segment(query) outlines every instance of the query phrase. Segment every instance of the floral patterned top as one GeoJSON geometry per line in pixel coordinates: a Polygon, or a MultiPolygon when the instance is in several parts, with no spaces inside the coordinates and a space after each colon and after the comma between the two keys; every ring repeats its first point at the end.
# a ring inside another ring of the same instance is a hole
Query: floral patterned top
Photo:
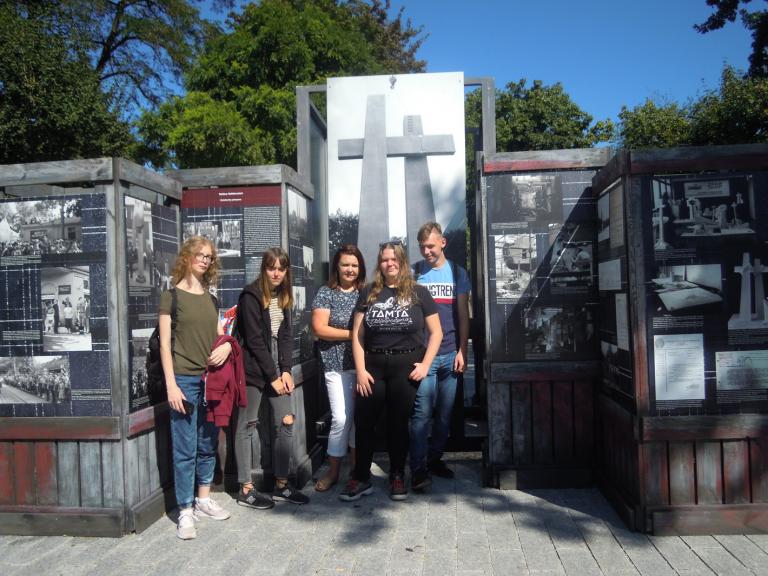
{"type": "MultiPolygon", "coordinates": [[[[317,293],[312,304],[312,310],[323,309],[330,311],[329,326],[335,328],[351,330],[353,312],[358,299],[358,290],[353,290],[349,292],[345,292],[338,289],[331,289],[327,286],[322,286],[317,293]]],[[[324,372],[340,372],[354,369],[354,365],[350,340],[340,341],[328,341],[319,339],[318,343],[324,372]]]]}

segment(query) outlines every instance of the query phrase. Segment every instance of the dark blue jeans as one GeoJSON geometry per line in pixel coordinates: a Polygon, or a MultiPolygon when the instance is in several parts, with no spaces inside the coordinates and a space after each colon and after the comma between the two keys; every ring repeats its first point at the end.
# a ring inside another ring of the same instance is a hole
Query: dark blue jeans
{"type": "Polygon", "coordinates": [[[457,389],[457,375],[452,368],[456,355],[456,351],[436,356],[427,375],[421,382],[417,391],[410,427],[410,466],[412,471],[426,468],[427,460],[437,460],[441,458],[449,435],[451,418],[457,389]],[[429,441],[430,421],[432,421],[432,435],[429,441]]]}
{"type": "Polygon", "coordinates": [[[182,414],[170,408],[175,491],[178,506],[183,509],[191,506],[194,500],[195,486],[210,486],[213,480],[218,440],[218,428],[215,424],[206,421],[206,410],[204,404],[204,383],[200,376],[194,376],[175,374],[176,382],[184,395],[195,407],[192,414],[182,414]]]}

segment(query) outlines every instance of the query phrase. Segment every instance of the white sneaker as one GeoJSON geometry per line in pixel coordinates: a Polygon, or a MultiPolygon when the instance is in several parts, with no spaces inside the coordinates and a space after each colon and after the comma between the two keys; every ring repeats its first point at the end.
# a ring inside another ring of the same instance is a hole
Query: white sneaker
{"type": "Polygon", "coordinates": [[[177,526],[177,538],[184,540],[195,539],[197,534],[195,523],[196,519],[192,508],[185,508],[180,511],[177,526]]]}
{"type": "Polygon", "coordinates": [[[229,518],[231,514],[214,501],[210,496],[209,498],[202,500],[195,498],[194,511],[195,516],[198,518],[202,517],[217,520],[225,520],[229,518]]]}

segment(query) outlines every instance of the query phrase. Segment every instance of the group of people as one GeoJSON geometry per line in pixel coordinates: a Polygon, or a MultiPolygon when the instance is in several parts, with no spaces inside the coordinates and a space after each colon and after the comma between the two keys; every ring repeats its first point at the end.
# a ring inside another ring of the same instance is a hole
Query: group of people
{"type": "MultiPolygon", "coordinates": [[[[312,327],[318,342],[332,416],[327,452],[329,461],[328,471],[314,483],[316,491],[328,491],[340,480],[342,460],[349,452],[351,473],[338,498],[352,502],[372,492],[371,469],[379,417],[386,410],[390,497],[395,501],[407,498],[405,467],[410,452],[411,488],[419,492],[431,485],[433,475],[450,478],[454,473],[441,459],[448,436],[458,377],[465,367],[469,327],[468,296],[470,287],[466,270],[445,258],[446,240],[438,223],[430,222],[421,227],[417,237],[424,260],[410,267],[404,246],[398,240],[381,243],[372,282],[366,285],[366,266],[357,246],[344,244],[333,257],[328,285],[321,287],[312,304],[312,327]]],[[[310,499],[289,481],[296,408],[293,403],[291,308],[294,302],[288,254],[279,247],[264,251],[259,276],[240,293],[235,324],[236,340],[213,347],[224,330],[208,292],[218,277],[216,246],[204,236],[187,238],[177,259],[172,278],[177,296],[175,321],[172,329],[170,291],[162,293],[159,314],[161,357],[170,407],[176,498],[180,510],[176,536],[185,540],[196,536],[195,519],[205,517],[224,521],[230,514],[210,497],[219,429],[205,417],[205,370],[225,364],[236,347],[244,367],[246,401],[232,413],[239,487],[237,503],[257,509],[270,509],[276,500],[305,505],[310,499]],[[250,460],[254,437],[258,442],[258,416],[263,398],[269,402],[272,415],[272,459],[275,484],[270,496],[257,491],[252,482],[250,460]]]]}
{"type": "Polygon", "coordinates": [[[40,238],[34,238],[28,241],[22,240],[17,240],[4,242],[0,242],[0,256],[6,257],[11,256],[40,256],[48,254],[59,254],[78,253],[83,252],[77,240],[71,240],[57,239],[50,243],[46,235],[40,238]]]}
{"type": "Polygon", "coordinates": [[[45,333],[60,334],[62,326],[68,334],[77,333],[89,333],[89,328],[90,306],[88,297],[80,297],[74,307],[69,298],[65,297],[60,303],[55,299],[48,301],[45,305],[45,333]]]}

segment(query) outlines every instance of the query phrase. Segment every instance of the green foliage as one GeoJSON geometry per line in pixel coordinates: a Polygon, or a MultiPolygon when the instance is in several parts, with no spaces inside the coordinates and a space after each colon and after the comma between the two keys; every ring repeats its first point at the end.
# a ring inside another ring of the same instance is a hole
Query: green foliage
{"type": "MultiPolygon", "coordinates": [[[[14,5],[19,15],[39,23],[48,35],[57,37],[64,42],[71,54],[90,62],[105,92],[109,92],[125,106],[125,113],[141,106],[156,106],[164,98],[170,95],[168,76],[175,76],[178,80],[192,60],[197,46],[216,33],[217,29],[209,22],[201,18],[197,6],[203,0],[67,0],[59,2],[48,0],[24,0],[12,2],[0,0],[1,4],[14,5]]],[[[222,8],[232,5],[232,0],[217,0],[216,7],[222,8]]]]}
{"type": "MultiPolygon", "coordinates": [[[[497,150],[504,151],[564,149],[587,147],[610,140],[613,132],[613,124],[609,119],[592,124],[592,117],[577,106],[559,83],[547,87],[538,79],[528,88],[524,78],[517,82],[510,82],[505,88],[496,92],[496,126],[497,150]]],[[[480,91],[468,94],[466,105],[469,126],[479,126],[481,111],[480,91]]]]}
{"type": "Polygon", "coordinates": [[[631,148],[656,147],[673,147],[690,143],[691,129],[688,110],[675,103],[658,105],[652,99],[647,99],[643,104],[635,107],[631,110],[623,106],[619,115],[620,122],[618,131],[619,143],[622,147],[631,148]]]}
{"type": "Polygon", "coordinates": [[[3,2],[0,6],[0,163],[15,163],[127,154],[132,139],[127,126],[110,109],[110,100],[101,90],[98,77],[89,64],[73,55],[60,37],[49,35],[40,20],[21,17],[13,7],[3,2]]]}
{"type": "Polygon", "coordinates": [[[691,142],[698,145],[715,144],[768,143],[768,78],[760,77],[741,77],[732,67],[725,67],[722,73],[719,90],[707,93],[691,106],[691,142]]]}
{"type": "Polygon", "coordinates": [[[752,52],[749,58],[750,65],[748,75],[752,77],[768,77],[768,10],[761,10],[749,11],[745,8],[739,8],[739,6],[748,4],[752,0],[706,0],[707,5],[714,7],[715,11],[705,22],[694,27],[699,33],[706,33],[723,28],[729,22],[733,23],[738,15],[743,24],[750,32],[752,36],[752,52]]]}
{"type": "Polygon", "coordinates": [[[231,166],[264,164],[272,151],[269,142],[260,129],[250,127],[233,103],[213,99],[208,93],[190,92],[183,98],[177,97],[163,104],[155,114],[146,114],[139,120],[138,127],[144,138],[138,153],[140,157],[157,166],[176,164],[177,158],[184,158],[184,168],[195,168],[213,166],[231,166]]]}
{"type": "Polygon", "coordinates": [[[232,32],[211,37],[186,75],[186,84],[190,94],[175,102],[174,107],[185,110],[184,114],[168,114],[168,109],[146,113],[139,124],[139,132],[146,141],[145,158],[158,167],[170,164],[181,167],[243,164],[231,160],[222,164],[217,141],[211,142],[211,155],[206,157],[203,139],[215,133],[198,134],[196,125],[176,126],[172,122],[190,122],[191,111],[200,106],[226,108],[231,122],[242,128],[232,135],[230,145],[239,151],[234,157],[262,158],[261,162],[295,165],[295,89],[296,85],[320,83],[333,76],[399,73],[423,71],[425,64],[415,59],[415,53],[422,41],[421,30],[401,21],[402,11],[391,19],[388,14],[390,2],[354,0],[264,0],[246,6],[242,14],[233,16],[232,32]],[[194,146],[187,145],[180,135],[194,138],[194,146]],[[210,100],[203,103],[200,94],[206,94],[210,100]]]}
{"type": "Polygon", "coordinates": [[[768,142],[768,78],[741,76],[733,67],[725,66],[718,89],[709,91],[698,99],[684,106],[673,103],[659,105],[650,100],[630,110],[624,107],[619,115],[620,121],[618,145],[629,148],[650,147],[668,147],[684,145],[714,145],[768,142]]]}

